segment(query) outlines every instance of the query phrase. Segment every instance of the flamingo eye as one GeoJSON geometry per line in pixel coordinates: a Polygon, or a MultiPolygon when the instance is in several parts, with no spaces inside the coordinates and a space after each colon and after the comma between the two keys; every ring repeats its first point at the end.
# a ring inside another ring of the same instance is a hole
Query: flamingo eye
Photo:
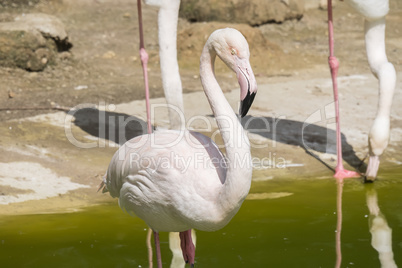
{"type": "Polygon", "coordinates": [[[236,50],[233,48],[231,48],[231,53],[232,55],[236,55],[236,50]]]}

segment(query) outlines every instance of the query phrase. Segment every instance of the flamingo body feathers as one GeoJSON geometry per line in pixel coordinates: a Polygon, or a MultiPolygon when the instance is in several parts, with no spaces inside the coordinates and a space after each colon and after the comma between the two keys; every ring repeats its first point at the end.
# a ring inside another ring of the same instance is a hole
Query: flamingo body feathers
{"type": "Polygon", "coordinates": [[[215,231],[225,226],[237,212],[248,193],[251,185],[252,170],[249,140],[237,117],[225,97],[214,75],[213,67],[216,56],[222,59],[226,65],[236,73],[239,81],[240,88],[241,112],[242,116],[246,114],[251,105],[250,96],[255,96],[257,89],[255,78],[249,62],[249,49],[246,39],[236,30],[228,28],[212,33],[203,50],[200,60],[200,76],[203,87],[212,109],[225,145],[226,157],[222,154],[217,145],[209,138],[199,133],[185,130],[164,130],[136,137],[124,144],[114,155],[109,166],[104,182],[106,188],[113,197],[118,197],[120,206],[131,214],[135,214],[145,221],[154,231],[182,232],[193,228],[205,231],[215,231]]]}
{"type": "Polygon", "coordinates": [[[216,206],[226,178],[226,161],[223,155],[213,141],[200,133],[187,131],[183,132],[171,130],[155,131],[153,134],[136,137],[125,144],[115,153],[108,170],[107,177],[114,179],[107,180],[106,185],[112,197],[118,197],[120,206],[130,214],[134,213],[145,221],[155,231],[172,231],[179,232],[194,228],[207,231],[213,231],[221,228],[230,220],[232,216],[224,217],[216,206]]]}

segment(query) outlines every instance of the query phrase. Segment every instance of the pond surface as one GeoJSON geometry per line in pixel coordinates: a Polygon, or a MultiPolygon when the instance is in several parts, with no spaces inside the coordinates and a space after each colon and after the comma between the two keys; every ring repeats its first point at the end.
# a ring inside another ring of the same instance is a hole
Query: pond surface
{"type": "MultiPolygon", "coordinates": [[[[341,262],[341,267],[386,267],[385,262],[402,266],[402,169],[396,171],[381,171],[381,178],[373,184],[364,184],[359,179],[349,179],[344,181],[343,186],[331,178],[323,179],[276,179],[257,181],[252,184],[251,194],[233,220],[223,229],[212,233],[197,231],[196,267],[335,267],[336,261],[341,262]],[[340,247],[342,259],[336,253],[336,234],[340,234],[340,247]],[[337,202],[342,193],[342,214],[338,213],[337,202]],[[336,232],[341,215],[343,230],[336,232]]],[[[146,225],[138,218],[133,218],[121,211],[115,199],[113,202],[92,207],[76,213],[11,216],[0,216],[0,267],[148,267],[147,256],[147,249],[145,245],[146,225]]],[[[161,248],[164,267],[169,267],[172,256],[168,242],[168,234],[161,233],[161,248]]]]}

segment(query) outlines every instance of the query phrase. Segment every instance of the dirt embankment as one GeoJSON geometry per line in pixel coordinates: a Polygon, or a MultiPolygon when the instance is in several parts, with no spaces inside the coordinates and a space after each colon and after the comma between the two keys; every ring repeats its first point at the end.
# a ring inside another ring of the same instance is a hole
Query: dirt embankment
{"type": "MultiPolygon", "coordinates": [[[[73,44],[72,57],[58,61],[57,65],[48,67],[42,72],[29,72],[20,69],[0,68],[0,82],[1,86],[0,107],[48,106],[52,103],[72,107],[80,103],[97,103],[101,101],[117,103],[144,98],[142,73],[138,55],[138,34],[136,1],[121,0],[117,1],[55,1],[22,1],[17,2],[13,1],[1,1],[8,4],[0,13],[16,16],[22,13],[39,12],[55,15],[63,22],[73,44]]],[[[180,71],[183,82],[184,92],[188,92],[201,90],[198,75],[198,63],[200,51],[207,37],[214,29],[231,26],[237,28],[245,34],[249,41],[251,50],[251,61],[259,83],[264,83],[275,77],[297,77],[301,75],[315,76],[319,73],[327,73],[327,36],[326,11],[315,9],[305,12],[300,20],[292,20],[277,24],[268,24],[252,27],[242,24],[214,23],[189,23],[183,19],[179,20],[178,41],[180,71]]],[[[363,19],[344,3],[337,3],[334,13],[335,23],[336,53],[341,63],[340,74],[355,74],[369,71],[364,46],[363,19]]],[[[149,70],[151,90],[151,97],[163,96],[159,72],[157,30],[157,8],[144,5],[144,25],[146,47],[150,56],[149,70]]],[[[397,1],[391,1],[391,11],[387,18],[387,50],[388,56],[398,69],[402,62],[400,45],[402,9],[397,1]]],[[[237,83],[227,75],[227,71],[218,66],[217,73],[224,90],[232,88],[237,83]]],[[[0,119],[4,120],[44,112],[42,111],[10,111],[0,113],[0,119]]]]}

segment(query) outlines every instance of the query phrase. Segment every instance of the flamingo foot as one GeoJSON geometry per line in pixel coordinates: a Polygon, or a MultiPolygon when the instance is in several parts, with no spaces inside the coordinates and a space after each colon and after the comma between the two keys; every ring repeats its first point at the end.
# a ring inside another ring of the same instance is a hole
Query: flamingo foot
{"type": "Polygon", "coordinates": [[[361,173],[360,175],[358,172],[347,170],[342,167],[336,167],[334,177],[338,179],[350,178],[354,178],[361,177],[361,173]]]}
{"type": "Polygon", "coordinates": [[[365,175],[365,177],[366,181],[370,181],[371,182],[375,180],[377,176],[377,174],[379,167],[380,162],[379,157],[380,156],[370,156],[369,159],[367,169],[365,175]]]}
{"type": "Polygon", "coordinates": [[[191,233],[191,229],[183,232],[180,232],[181,246],[182,251],[184,260],[186,263],[190,263],[191,267],[194,267],[195,257],[195,247],[192,241],[191,233]]]}

